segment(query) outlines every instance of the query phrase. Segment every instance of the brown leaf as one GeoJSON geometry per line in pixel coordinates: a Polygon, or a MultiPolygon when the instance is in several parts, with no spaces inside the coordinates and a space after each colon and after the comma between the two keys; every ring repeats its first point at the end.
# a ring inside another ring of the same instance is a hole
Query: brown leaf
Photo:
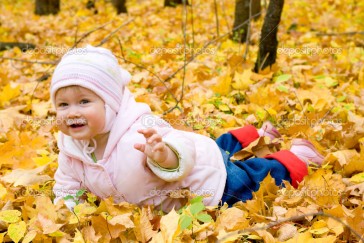
{"type": "Polygon", "coordinates": [[[54,232],[60,229],[63,225],[64,224],[57,224],[48,218],[44,216],[42,215],[44,214],[39,213],[37,218],[42,228],[43,232],[43,234],[49,234],[54,232]]]}
{"type": "Polygon", "coordinates": [[[28,186],[36,184],[40,184],[50,180],[54,180],[49,176],[40,174],[43,173],[48,168],[48,164],[31,170],[17,169],[14,170],[10,173],[2,177],[1,180],[7,183],[13,184],[13,186],[28,186]]]}
{"type": "Polygon", "coordinates": [[[131,213],[126,213],[128,214],[124,214],[115,216],[110,220],[107,221],[112,225],[122,225],[127,228],[132,228],[134,227],[134,223],[133,222],[130,218],[131,217],[131,213]]]}
{"type": "Polygon", "coordinates": [[[147,210],[144,206],[139,214],[134,214],[135,230],[137,239],[142,242],[146,242],[150,240],[157,232],[153,230],[153,227],[148,218],[147,211],[147,210]]]}
{"type": "Polygon", "coordinates": [[[178,224],[179,220],[179,216],[173,208],[169,213],[161,218],[160,225],[160,233],[162,234],[163,242],[169,243],[173,243],[175,238],[179,233],[179,228],[178,224]]]}
{"type": "Polygon", "coordinates": [[[283,224],[279,229],[277,233],[279,242],[280,241],[285,241],[292,238],[293,237],[297,234],[297,227],[291,224],[283,224]]]}
{"type": "Polygon", "coordinates": [[[94,230],[93,226],[87,226],[83,228],[82,228],[81,232],[86,242],[97,243],[98,241],[101,237],[101,235],[99,234],[96,235],[95,228],[94,230]]]}
{"type": "Polygon", "coordinates": [[[280,146],[276,143],[272,143],[269,137],[259,137],[259,138],[252,142],[246,147],[244,148],[240,151],[234,154],[231,158],[232,161],[242,161],[252,156],[255,156],[259,158],[262,158],[267,155],[277,152],[280,146]]]}
{"type": "Polygon", "coordinates": [[[4,110],[0,110],[0,133],[6,133],[14,126],[14,122],[17,121],[18,121],[20,125],[24,119],[25,121],[26,116],[18,112],[26,107],[25,105],[19,105],[21,106],[10,107],[4,110]]]}
{"type": "Polygon", "coordinates": [[[247,218],[248,214],[245,212],[235,207],[231,207],[233,208],[229,208],[222,212],[222,214],[218,217],[216,221],[216,225],[215,229],[217,232],[221,230],[224,230],[228,232],[231,231],[239,230],[240,229],[244,229],[249,226],[249,221],[247,218]]]}

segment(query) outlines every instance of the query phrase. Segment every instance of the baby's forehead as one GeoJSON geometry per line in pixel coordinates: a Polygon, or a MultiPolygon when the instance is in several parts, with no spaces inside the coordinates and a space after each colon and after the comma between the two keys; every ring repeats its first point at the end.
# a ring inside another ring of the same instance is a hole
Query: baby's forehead
{"type": "Polygon", "coordinates": [[[72,86],[67,86],[59,88],[56,92],[55,94],[55,98],[57,98],[57,94],[62,94],[66,93],[70,91],[73,92],[77,92],[79,94],[84,94],[93,95],[97,95],[91,90],[78,85],[70,85],[72,86]]]}

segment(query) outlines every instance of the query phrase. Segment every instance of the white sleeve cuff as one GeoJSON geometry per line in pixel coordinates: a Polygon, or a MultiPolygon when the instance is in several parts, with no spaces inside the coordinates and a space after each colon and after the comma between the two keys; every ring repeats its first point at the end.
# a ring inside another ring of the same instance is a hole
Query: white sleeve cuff
{"type": "Polygon", "coordinates": [[[183,143],[175,140],[168,137],[163,138],[163,142],[165,142],[167,146],[171,148],[173,152],[175,152],[179,160],[179,166],[175,169],[167,169],[160,166],[158,164],[148,157],[147,158],[147,163],[152,172],[160,178],[168,182],[178,181],[184,178],[189,175],[193,168],[195,163],[194,154],[186,148],[183,143]]]}
{"type": "Polygon", "coordinates": [[[65,200],[63,198],[59,197],[54,199],[54,204],[57,204],[58,201],[62,199],[64,200],[64,204],[65,204],[70,211],[73,212],[74,207],[76,206],[76,202],[75,202],[71,199],[65,200]]]}

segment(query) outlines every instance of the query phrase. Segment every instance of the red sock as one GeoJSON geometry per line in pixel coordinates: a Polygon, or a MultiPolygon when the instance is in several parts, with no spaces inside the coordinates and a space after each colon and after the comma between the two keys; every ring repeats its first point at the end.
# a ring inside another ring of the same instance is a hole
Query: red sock
{"type": "Polygon", "coordinates": [[[241,128],[235,130],[229,131],[241,144],[243,148],[246,147],[252,142],[258,138],[259,138],[259,135],[256,128],[252,125],[248,125],[241,128]]]}
{"type": "Polygon", "coordinates": [[[308,173],[307,165],[294,154],[290,151],[288,150],[283,150],[276,152],[276,153],[265,156],[265,158],[271,158],[276,160],[283,164],[290,173],[290,176],[292,181],[292,185],[296,188],[297,188],[299,181],[300,183],[303,179],[308,173]]]}

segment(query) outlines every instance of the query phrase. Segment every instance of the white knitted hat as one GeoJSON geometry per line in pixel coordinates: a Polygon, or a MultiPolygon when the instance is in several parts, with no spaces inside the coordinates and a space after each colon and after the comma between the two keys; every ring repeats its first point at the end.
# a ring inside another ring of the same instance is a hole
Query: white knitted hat
{"type": "Polygon", "coordinates": [[[76,85],[86,88],[94,92],[104,100],[106,115],[105,126],[102,132],[103,133],[110,131],[120,106],[125,85],[129,83],[131,79],[130,73],[120,67],[116,58],[110,51],[104,48],[88,45],[84,48],[80,48],[72,49],[64,55],[54,71],[51,84],[51,91],[50,93],[52,102],[55,106],[55,93],[61,88],[76,85]]]}

